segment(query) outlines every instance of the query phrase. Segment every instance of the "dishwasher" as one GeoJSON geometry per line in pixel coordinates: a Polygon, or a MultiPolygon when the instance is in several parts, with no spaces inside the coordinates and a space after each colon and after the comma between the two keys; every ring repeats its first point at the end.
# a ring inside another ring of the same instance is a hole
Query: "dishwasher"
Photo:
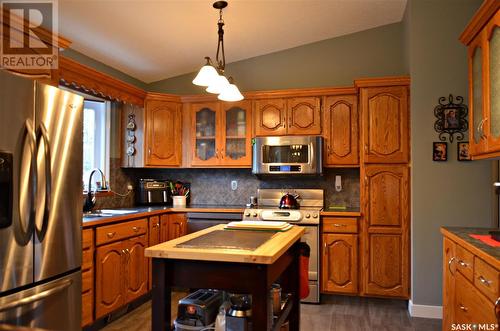
{"type": "Polygon", "coordinates": [[[188,234],[220,224],[227,224],[234,221],[242,221],[243,213],[220,213],[202,212],[200,213],[187,213],[187,232],[188,234]]]}

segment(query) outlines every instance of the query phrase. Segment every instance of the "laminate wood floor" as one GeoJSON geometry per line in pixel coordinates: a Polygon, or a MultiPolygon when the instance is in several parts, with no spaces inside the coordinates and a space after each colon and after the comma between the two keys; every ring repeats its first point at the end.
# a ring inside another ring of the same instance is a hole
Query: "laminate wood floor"
{"type": "MultiPolygon", "coordinates": [[[[411,318],[408,313],[406,301],[342,296],[322,296],[322,305],[301,304],[301,331],[401,331],[441,331],[441,320],[435,319],[411,318]]],[[[145,331],[151,329],[151,305],[149,301],[103,328],[102,331],[145,331]]]]}

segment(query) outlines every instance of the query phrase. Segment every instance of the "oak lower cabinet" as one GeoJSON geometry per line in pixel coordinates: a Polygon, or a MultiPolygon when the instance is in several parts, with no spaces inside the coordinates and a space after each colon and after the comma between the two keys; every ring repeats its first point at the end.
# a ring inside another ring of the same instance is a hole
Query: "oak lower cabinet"
{"type": "Polygon", "coordinates": [[[145,140],[144,144],[145,162],[145,166],[159,166],[178,167],[181,165],[182,145],[182,115],[181,110],[182,104],[178,102],[169,101],[169,99],[164,100],[162,96],[154,96],[148,95],[145,102],[145,140]]]}
{"type": "Polygon", "coordinates": [[[321,264],[322,268],[321,277],[321,293],[333,293],[358,294],[358,229],[357,218],[329,217],[323,217],[322,222],[322,245],[321,264]]]}
{"type": "Polygon", "coordinates": [[[321,121],[321,99],[317,97],[298,97],[294,98],[259,99],[255,101],[254,108],[255,116],[254,123],[256,136],[304,135],[320,135],[322,130],[321,121]]]}
{"type": "Polygon", "coordinates": [[[348,165],[353,166],[359,165],[359,122],[357,102],[357,95],[341,95],[337,96],[329,96],[324,98],[323,122],[324,126],[323,130],[324,144],[324,159],[323,164],[326,166],[348,165]]]}
{"type": "Polygon", "coordinates": [[[453,241],[458,238],[442,228],[441,232],[444,233],[443,250],[443,331],[457,329],[457,324],[480,324],[483,330],[495,330],[494,324],[500,323],[500,272],[498,260],[477,252],[476,248],[463,240],[453,241]]]}
{"type": "Polygon", "coordinates": [[[364,177],[362,181],[362,197],[364,216],[361,234],[362,288],[362,294],[369,296],[381,296],[405,298],[409,298],[409,221],[409,168],[405,165],[365,165],[364,170],[364,177]]]}
{"type": "Polygon", "coordinates": [[[96,228],[96,245],[98,245],[96,252],[96,271],[95,282],[96,286],[95,303],[95,313],[97,319],[113,311],[135,299],[147,293],[148,287],[148,260],[144,255],[144,251],[148,244],[148,226],[146,218],[112,225],[100,227],[96,228]]]}
{"type": "Polygon", "coordinates": [[[407,163],[409,160],[409,136],[410,138],[409,128],[408,85],[396,86],[364,87],[360,89],[360,110],[362,118],[362,133],[363,161],[366,163],[407,163]]]}
{"type": "MultiPolygon", "coordinates": [[[[160,216],[153,216],[149,218],[149,232],[148,236],[149,238],[149,242],[148,247],[156,245],[160,243],[160,236],[161,232],[160,223],[160,216]]],[[[149,274],[148,289],[152,289],[152,261],[149,261],[149,274]]]]}
{"type": "Polygon", "coordinates": [[[94,234],[93,229],[84,229],[82,232],[82,327],[91,324],[94,320],[94,270],[94,234]]]}
{"type": "Polygon", "coordinates": [[[168,240],[172,240],[183,236],[187,234],[187,223],[186,214],[182,213],[176,213],[174,214],[169,214],[169,223],[168,236],[168,240]]]}

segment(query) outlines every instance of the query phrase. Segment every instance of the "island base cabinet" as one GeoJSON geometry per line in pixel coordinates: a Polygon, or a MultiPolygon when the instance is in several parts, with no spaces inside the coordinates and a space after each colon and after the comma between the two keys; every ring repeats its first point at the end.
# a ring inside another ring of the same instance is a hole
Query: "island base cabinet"
{"type": "Polygon", "coordinates": [[[123,305],[147,293],[148,273],[148,260],[144,256],[144,251],[147,246],[147,235],[140,236],[102,246],[97,248],[96,261],[97,266],[96,271],[96,318],[99,318],[119,308],[123,305]]]}
{"type": "Polygon", "coordinates": [[[479,292],[477,288],[472,285],[462,274],[458,272],[455,278],[455,300],[453,309],[454,319],[454,323],[461,324],[488,324],[493,325],[497,323],[494,304],[487,299],[484,295],[479,292]]]}

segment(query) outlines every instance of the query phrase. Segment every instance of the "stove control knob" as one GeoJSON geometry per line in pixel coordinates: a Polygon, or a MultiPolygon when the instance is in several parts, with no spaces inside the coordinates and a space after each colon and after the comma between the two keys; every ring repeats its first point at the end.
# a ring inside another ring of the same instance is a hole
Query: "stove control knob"
{"type": "Polygon", "coordinates": [[[247,212],[243,215],[246,217],[250,217],[250,213],[248,212],[247,212]]]}
{"type": "Polygon", "coordinates": [[[306,218],[310,218],[312,216],[310,214],[306,214],[305,216],[306,218]]]}
{"type": "Polygon", "coordinates": [[[255,211],[252,215],[253,217],[257,217],[258,215],[255,211]]]}
{"type": "Polygon", "coordinates": [[[313,218],[318,218],[318,214],[314,213],[316,214],[313,214],[313,218]]]}

